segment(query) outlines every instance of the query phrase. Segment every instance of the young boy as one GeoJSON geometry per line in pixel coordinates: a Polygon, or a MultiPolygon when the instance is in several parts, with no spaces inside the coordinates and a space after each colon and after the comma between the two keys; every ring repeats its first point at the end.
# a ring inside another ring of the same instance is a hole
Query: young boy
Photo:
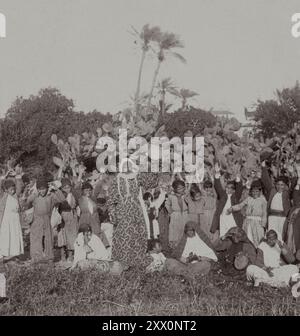
{"type": "Polygon", "coordinates": [[[54,191],[57,187],[52,186],[51,188],[54,192],[49,192],[48,182],[43,179],[38,179],[36,185],[38,193],[33,195],[28,199],[27,204],[33,206],[33,222],[30,229],[30,254],[32,262],[49,261],[53,261],[54,256],[53,253],[53,240],[51,223],[50,221],[53,208],[56,203],[64,202],[65,198],[61,191],[59,190],[54,191]]]}

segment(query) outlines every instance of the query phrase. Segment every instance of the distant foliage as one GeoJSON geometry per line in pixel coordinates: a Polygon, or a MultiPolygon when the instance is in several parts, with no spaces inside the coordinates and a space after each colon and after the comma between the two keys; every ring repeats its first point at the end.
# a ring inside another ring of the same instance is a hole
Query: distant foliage
{"type": "Polygon", "coordinates": [[[172,113],[167,114],[160,119],[160,124],[165,124],[165,130],[169,138],[177,136],[183,137],[185,132],[190,131],[195,135],[204,135],[204,128],[211,128],[215,126],[218,119],[211,113],[203,110],[191,107],[187,110],[184,110],[180,109],[172,113]]]}
{"type": "Polygon", "coordinates": [[[294,123],[300,121],[300,86],[298,81],[293,88],[286,88],[281,91],[279,90],[276,91],[276,99],[264,101],[259,100],[256,108],[255,115],[255,119],[258,123],[258,127],[259,133],[265,137],[271,137],[275,135],[285,134],[291,129],[293,128],[294,123]]]}
{"type": "Polygon", "coordinates": [[[86,114],[82,112],[75,112],[73,101],[67,98],[54,88],[47,88],[40,91],[37,95],[33,95],[28,98],[18,97],[8,110],[5,117],[0,122],[0,143],[1,147],[0,160],[3,162],[10,158],[20,161],[26,166],[37,164],[44,166],[48,166],[52,161],[52,157],[57,151],[52,142],[50,141],[52,134],[56,134],[59,139],[66,140],[71,136],[77,133],[90,132],[97,134],[96,131],[99,125],[111,120],[111,116],[95,111],[86,114]]]}

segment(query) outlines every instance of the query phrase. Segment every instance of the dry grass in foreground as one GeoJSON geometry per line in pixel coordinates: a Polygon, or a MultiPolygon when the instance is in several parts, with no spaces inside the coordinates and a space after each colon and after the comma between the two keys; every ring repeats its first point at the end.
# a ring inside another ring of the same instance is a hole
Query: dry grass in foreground
{"type": "Polygon", "coordinates": [[[8,294],[10,299],[7,303],[0,305],[0,315],[129,315],[183,315],[187,316],[198,315],[300,315],[300,300],[293,299],[290,289],[274,289],[267,286],[256,288],[249,286],[243,281],[232,281],[214,271],[207,277],[198,278],[193,284],[183,283],[181,278],[160,274],[145,275],[137,269],[131,269],[119,277],[106,274],[100,274],[95,271],[85,272],[78,272],[60,271],[45,265],[26,268],[18,266],[10,267],[7,278],[8,294]]]}

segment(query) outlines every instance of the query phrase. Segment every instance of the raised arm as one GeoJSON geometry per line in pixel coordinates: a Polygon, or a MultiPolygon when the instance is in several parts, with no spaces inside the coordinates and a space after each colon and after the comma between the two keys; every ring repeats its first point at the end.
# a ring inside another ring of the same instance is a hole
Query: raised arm
{"type": "Polygon", "coordinates": [[[220,199],[226,195],[226,193],[221,184],[220,179],[221,174],[220,173],[220,168],[219,164],[216,163],[215,166],[215,172],[214,187],[217,194],[218,199],[220,199]]]}
{"type": "Polygon", "coordinates": [[[266,165],[265,167],[265,163],[263,160],[262,165],[262,172],[261,181],[267,193],[268,196],[268,198],[273,187],[273,184],[270,177],[266,165]]]}
{"type": "Polygon", "coordinates": [[[231,208],[233,212],[239,211],[245,206],[248,204],[249,199],[248,197],[240,203],[235,205],[231,206],[231,208]]]}

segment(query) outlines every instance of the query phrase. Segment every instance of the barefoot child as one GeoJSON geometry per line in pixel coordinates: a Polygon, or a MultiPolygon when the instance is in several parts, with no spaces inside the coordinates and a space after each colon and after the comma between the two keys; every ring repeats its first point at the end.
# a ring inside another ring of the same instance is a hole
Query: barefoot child
{"type": "MultiPolygon", "coordinates": [[[[50,221],[53,208],[55,204],[64,201],[64,196],[60,190],[53,192],[49,192],[48,182],[43,179],[39,179],[36,185],[38,193],[33,195],[28,199],[27,203],[28,205],[33,204],[33,215],[34,219],[30,229],[30,254],[32,262],[39,262],[43,260],[48,261],[53,261],[54,256],[53,253],[53,240],[51,223],[50,221]],[[44,244],[42,243],[44,238],[44,244]]],[[[54,187],[50,188],[53,190],[54,187]]]]}

